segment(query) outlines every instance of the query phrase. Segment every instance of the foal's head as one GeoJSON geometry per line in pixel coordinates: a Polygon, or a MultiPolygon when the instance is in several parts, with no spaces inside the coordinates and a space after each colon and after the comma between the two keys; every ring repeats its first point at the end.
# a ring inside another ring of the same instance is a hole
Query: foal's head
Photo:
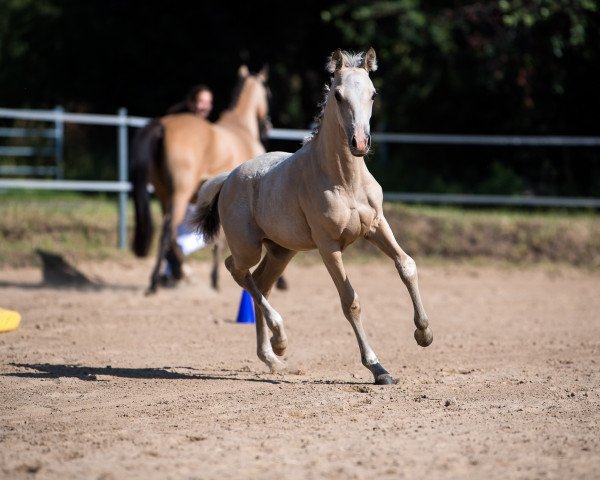
{"type": "Polygon", "coordinates": [[[377,69],[376,56],[374,49],[370,48],[366,54],[358,54],[354,55],[337,49],[332,55],[326,67],[334,75],[329,94],[328,103],[334,96],[337,109],[339,122],[345,132],[351,153],[355,156],[363,156],[367,154],[371,144],[370,127],[369,123],[376,91],[368,73],[377,69]]]}

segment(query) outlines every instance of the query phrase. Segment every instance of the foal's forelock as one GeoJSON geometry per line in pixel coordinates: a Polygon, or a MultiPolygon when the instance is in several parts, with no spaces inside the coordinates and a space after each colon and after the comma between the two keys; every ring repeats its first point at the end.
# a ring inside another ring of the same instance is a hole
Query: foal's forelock
{"type": "Polygon", "coordinates": [[[377,70],[377,64],[376,60],[365,66],[366,58],[366,54],[362,52],[358,53],[347,52],[345,51],[339,51],[339,57],[335,57],[335,51],[329,58],[326,64],[326,70],[331,73],[333,73],[341,68],[365,68],[369,71],[373,71],[377,70]]]}

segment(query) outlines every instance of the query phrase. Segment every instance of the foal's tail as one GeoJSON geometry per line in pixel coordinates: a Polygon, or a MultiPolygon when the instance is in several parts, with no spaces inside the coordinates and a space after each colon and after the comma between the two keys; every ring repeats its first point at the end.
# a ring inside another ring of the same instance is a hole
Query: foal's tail
{"type": "Polygon", "coordinates": [[[150,247],[153,231],[153,225],[147,188],[149,173],[149,168],[152,162],[157,162],[161,153],[161,148],[164,135],[164,128],[158,119],[154,119],[137,132],[133,141],[132,158],[130,169],[130,177],[132,185],[132,192],[135,209],[135,230],[132,248],[136,256],[143,257],[147,255],[150,247]]]}
{"type": "Polygon", "coordinates": [[[220,221],[218,209],[218,202],[220,193],[224,183],[230,172],[225,172],[211,178],[202,183],[197,195],[196,212],[191,222],[192,226],[204,235],[206,243],[212,242],[219,233],[220,225],[220,221]]]}

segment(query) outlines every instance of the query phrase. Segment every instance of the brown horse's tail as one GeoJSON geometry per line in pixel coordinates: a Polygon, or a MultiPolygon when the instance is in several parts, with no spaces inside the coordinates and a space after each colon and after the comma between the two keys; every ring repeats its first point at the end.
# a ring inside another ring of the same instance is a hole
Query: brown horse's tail
{"type": "Polygon", "coordinates": [[[220,225],[220,221],[218,209],[218,202],[220,193],[224,183],[230,172],[225,172],[209,179],[203,182],[198,192],[196,206],[196,212],[191,222],[197,231],[203,234],[206,243],[212,242],[219,233],[220,225]]]}
{"type": "Polygon", "coordinates": [[[130,170],[130,178],[132,185],[132,192],[135,209],[135,229],[132,249],[136,256],[143,257],[147,255],[150,247],[153,231],[153,225],[147,188],[150,166],[152,162],[158,162],[164,136],[164,129],[159,119],[155,119],[139,130],[134,137],[130,170]]]}

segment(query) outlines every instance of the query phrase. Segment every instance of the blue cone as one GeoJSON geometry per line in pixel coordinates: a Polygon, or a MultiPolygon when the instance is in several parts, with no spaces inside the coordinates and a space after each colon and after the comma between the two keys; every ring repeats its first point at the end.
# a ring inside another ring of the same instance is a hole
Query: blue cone
{"type": "Polygon", "coordinates": [[[237,323],[255,324],[255,314],[253,302],[252,298],[249,293],[244,289],[243,292],[237,317],[237,323]]]}

